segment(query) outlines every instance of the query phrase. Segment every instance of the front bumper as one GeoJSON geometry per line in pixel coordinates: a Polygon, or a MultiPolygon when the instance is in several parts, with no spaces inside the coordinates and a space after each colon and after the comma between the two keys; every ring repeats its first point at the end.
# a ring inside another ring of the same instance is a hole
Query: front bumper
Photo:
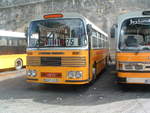
{"type": "Polygon", "coordinates": [[[35,79],[27,78],[27,82],[32,83],[36,83],[49,84],[88,84],[90,80],[67,80],[63,82],[48,82],[37,79],[35,79]]]}
{"type": "Polygon", "coordinates": [[[150,84],[150,73],[146,72],[118,72],[117,77],[117,82],[120,83],[135,84],[150,84]]]}
{"type": "Polygon", "coordinates": [[[64,67],[44,67],[40,66],[42,67],[36,66],[27,66],[27,68],[25,69],[30,70],[36,70],[37,74],[37,76],[35,77],[27,76],[27,82],[36,83],[51,84],[85,84],[89,83],[90,79],[89,78],[88,68],[86,67],[82,68],[84,67],[76,67],[72,68],[64,67]],[[70,71],[81,71],[83,74],[81,78],[72,78],[74,79],[68,78],[68,72],[70,71]],[[42,72],[55,73],[61,73],[62,77],[60,78],[56,78],[42,77],[41,74],[42,72]]]}

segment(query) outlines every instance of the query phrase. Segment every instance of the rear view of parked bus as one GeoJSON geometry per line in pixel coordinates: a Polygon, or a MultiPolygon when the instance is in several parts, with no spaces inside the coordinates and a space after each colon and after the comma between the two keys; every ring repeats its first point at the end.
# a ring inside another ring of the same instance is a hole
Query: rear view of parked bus
{"type": "Polygon", "coordinates": [[[9,68],[13,68],[20,69],[24,66],[26,65],[26,40],[25,35],[24,33],[8,31],[0,30],[0,70],[4,70],[9,68]]]}
{"type": "Polygon", "coordinates": [[[120,83],[139,84],[150,84],[150,13],[149,11],[145,11],[143,12],[136,12],[125,14],[119,17],[117,26],[116,31],[117,46],[117,50],[116,57],[118,74],[117,75],[119,84],[120,83]]]}
{"type": "Polygon", "coordinates": [[[44,15],[44,19],[32,21],[28,29],[28,37],[27,60],[27,68],[26,66],[27,74],[27,81],[37,83],[58,84],[85,84],[95,80],[97,75],[103,70],[106,64],[106,58],[108,54],[108,35],[101,30],[84,17],[78,14],[74,13],[66,13],[64,14],[54,14],[44,15]]]}

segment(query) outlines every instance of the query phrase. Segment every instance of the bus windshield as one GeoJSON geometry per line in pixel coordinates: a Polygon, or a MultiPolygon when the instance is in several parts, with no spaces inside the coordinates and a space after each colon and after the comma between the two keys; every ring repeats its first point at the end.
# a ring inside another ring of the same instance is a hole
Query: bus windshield
{"type": "Polygon", "coordinates": [[[150,18],[146,17],[142,17],[140,18],[131,18],[124,21],[121,27],[120,33],[119,44],[119,48],[120,50],[135,51],[135,50],[142,51],[146,50],[150,51],[150,18]]]}
{"type": "Polygon", "coordinates": [[[28,46],[33,48],[37,48],[42,47],[40,48],[57,47],[81,47],[86,46],[87,42],[84,25],[82,20],[80,19],[48,19],[46,20],[40,20],[31,22],[29,30],[29,41],[28,46]]]}

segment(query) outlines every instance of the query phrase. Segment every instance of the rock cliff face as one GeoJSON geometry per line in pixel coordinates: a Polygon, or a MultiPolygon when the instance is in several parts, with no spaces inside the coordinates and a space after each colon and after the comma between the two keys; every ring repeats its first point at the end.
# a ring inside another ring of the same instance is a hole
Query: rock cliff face
{"type": "Polygon", "coordinates": [[[25,25],[26,27],[31,20],[41,18],[43,14],[45,14],[55,12],[76,12],[80,13],[85,16],[93,22],[102,29],[109,34],[112,24],[115,23],[117,16],[123,13],[140,10],[146,10],[149,8],[150,4],[150,0],[1,0],[0,5],[0,29],[12,30],[15,31],[24,31],[25,25]]]}

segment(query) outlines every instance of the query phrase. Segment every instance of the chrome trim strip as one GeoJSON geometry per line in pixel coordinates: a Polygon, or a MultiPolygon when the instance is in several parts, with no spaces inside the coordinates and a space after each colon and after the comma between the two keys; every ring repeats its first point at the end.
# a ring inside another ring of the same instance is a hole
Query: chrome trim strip
{"type": "Polygon", "coordinates": [[[85,48],[29,48],[25,49],[28,51],[32,51],[33,49],[33,51],[38,50],[88,50],[88,47],[83,47],[85,48]]]}
{"type": "Polygon", "coordinates": [[[90,80],[88,79],[86,80],[67,80],[64,82],[85,82],[90,80]]]}
{"type": "Polygon", "coordinates": [[[150,71],[133,71],[135,70],[130,71],[120,70],[118,70],[118,72],[123,73],[150,73],[150,71]]]}
{"type": "Polygon", "coordinates": [[[117,50],[116,53],[133,53],[137,54],[142,53],[150,53],[150,49],[149,51],[142,51],[144,50],[140,51],[136,52],[138,51],[125,51],[117,50]]]}
{"type": "Polygon", "coordinates": [[[150,62],[134,62],[130,61],[132,62],[126,61],[119,61],[119,63],[130,63],[128,64],[133,63],[141,63],[146,64],[150,64],[150,62]]]}

